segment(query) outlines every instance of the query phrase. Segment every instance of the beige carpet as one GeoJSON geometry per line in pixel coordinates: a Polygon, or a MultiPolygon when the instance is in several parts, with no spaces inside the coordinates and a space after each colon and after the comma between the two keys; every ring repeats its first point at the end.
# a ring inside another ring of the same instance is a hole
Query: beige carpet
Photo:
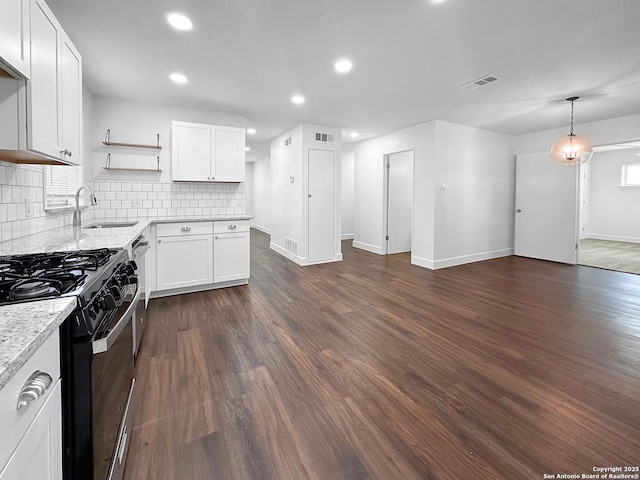
{"type": "Polygon", "coordinates": [[[640,274],[640,244],[623,242],[601,240],[589,239],[585,239],[580,241],[578,264],[583,265],[619,271],[631,273],[640,274]]]}

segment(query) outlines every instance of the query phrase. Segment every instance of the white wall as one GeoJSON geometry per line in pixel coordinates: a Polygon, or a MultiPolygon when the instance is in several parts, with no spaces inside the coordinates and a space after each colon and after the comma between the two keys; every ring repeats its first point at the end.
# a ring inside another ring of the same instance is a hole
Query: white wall
{"type": "Polygon", "coordinates": [[[340,218],[341,136],[341,130],[330,127],[307,124],[301,124],[271,141],[270,154],[271,202],[271,248],[301,265],[308,264],[308,236],[307,219],[308,185],[307,159],[309,149],[332,150],[335,156],[333,217],[334,221],[334,260],[342,260],[340,240],[341,222],[340,218]],[[316,131],[332,133],[335,140],[333,144],[315,142],[314,137],[316,131]],[[298,253],[294,254],[286,249],[285,238],[298,242],[298,253]],[[284,141],[289,136],[293,137],[291,145],[285,148],[284,141]]]}
{"type": "Polygon", "coordinates": [[[271,246],[275,249],[285,250],[285,238],[293,239],[301,244],[303,240],[302,221],[302,193],[303,183],[302,160],[302,124],[272,140],[270,151],[271,195],[272,207],[271,230],[271,246]],[[285,148],[284,141],[287,136],[292,136],[292,144],[285,148]],[[293,176],[293,183],[289,180],[293,176]]]}
{"type": "Polygon", "coordinates": [[[353,212],[354,206],[354,168],[355,154],[353,151],[343,150],[342,155],[341,201],[341,240],[354,239],[354,216],[353,212]]]}
{"type": "Polygon", "coordinates": [[[245,128],[245,119],[242,115],[219,112],[209,110],[148,103],[110,97],[93,96],[93,114],[90,143],[93,154],[87,157],[92,159],[87,168],[91,165],[93,177],[98,180],[137,180],[171,182],[171,120],[177,120],[245,128]],[[156,144],[156,134],[160,134],[160,144],[163,148],[160,154],[160,167],[163,173],[107,171],[103,169],[108,151],[112,153],[111,158],[111,165],[144,168],[155,168],[157,151],[152,150],[106,147],[101,144],[107,129],[111,129],[111,140],[115,142],[146,144],[156,144]]]}
{"type": "Polygon", "coordinates": [[[245,167],[245,209],[247,214],[253,215],[254,205],[254,182],[253,178],[254,174],[254,162],[246,162],[245,167]]]}
{"type": "Polygon", "coordinates": [[[355,155],[354,182],[354,246],[379,254],[383,254],[384,230],[384,158],[386,154],[414,149],[414,216],[412,250],[412,262],[419,263],[424,259],[433,262],[434,242],[433,230],[434,220],[435,141],[435,122],[428,122],[353,144],[355,155]]]}
{"type": "Polygon", "coordinates": [[[501,133],[440,121],[436,121],[437,188],[435,192],[436,199],[435,232],[435,268],[509,255],[513,253],[515,179],[515,162],[513,152],[513,137],[501,133]],[[446,183],[443,191],[440,183],[446,183]]]}
{"type": "Polygon", "coordinates": [[[384,154],[414,149],[414,218],[411,262],[429,268],[438,268],[511,254],[513,247],[513,210],[515,186],[515,166],[511,136],[490,131],[439,121],[425,123],[358,143],[355,148],[354,246],[378,253],[383,253],[384,231],[384,154]],[[445,183],[444,190],[439,189],[441,183],[445,183]]]}
{"type": "Polygon", "coordinates": [[[253,163],[253,193],[253,208],[250,214],[254,217],[251,221],[252,226],[266,233],[271,234],[272,203],[271,168],[270,156],[266,156],[253,163]]]}
{"type": "Polygon", "coordinates": [[[640,158],[637,150],[601,152],[595,153],[589,162],[589,172],[587,177],[586,200],[586,214],[585,237],[619,241],[627,241],[640,243],[640,188],[620,188],[622,165],[632,163],[640,163],[640,158]]]}

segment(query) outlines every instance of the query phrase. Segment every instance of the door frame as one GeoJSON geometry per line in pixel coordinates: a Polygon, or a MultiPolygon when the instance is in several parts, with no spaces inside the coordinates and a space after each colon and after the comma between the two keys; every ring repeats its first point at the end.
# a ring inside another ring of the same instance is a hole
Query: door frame
{"type": "Polygon", "coordinates": [[[415,203],[415,147],[403,148],[396,151],[385,153],[382,158],[383,182],[382,188],[383,192],[382,236],[381,241],[383,255],[388,255],[389,246],[388,235],[388,218],[389,197],[388,193],[389,189],[389,170],[387,167],[390,156],[401,153],[411,152],[412,158],[412,198],[411,202],[412,206],[411,225],[411,237],[412,249],[414,244],[415,203]]]}

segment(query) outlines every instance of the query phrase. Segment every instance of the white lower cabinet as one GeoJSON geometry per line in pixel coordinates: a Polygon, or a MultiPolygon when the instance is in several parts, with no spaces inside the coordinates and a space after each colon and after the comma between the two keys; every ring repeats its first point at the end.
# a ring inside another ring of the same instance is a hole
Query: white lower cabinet
{"type": "Polygon", "coordinates": [[[62,480],[62,441],[61,437],[62,427],[61,413],[62,409],[61,401],[60,380],[58,381],[19,445],[0,474],[0,480],[62,480]]]}
{"type": "Polygon", "coordinates": [[[0,391],[0,480],[62,480],[62,437],[59,334],[56,330],[33,354],[5,385],[0,391]],[[19,406],[19,400],[25,402],[19,406]],[[21,397],[22,392],[26,393],[21,397]]]}
{"type": "Polygon", "coordinates": [[[246,232],[214,234],[214,275],[213,279],[214,283],[246,279],[250,277],[250,233],[246,232]]]}
{"type": "Polygon", "coordinates": [[[208,284],[213,283],[213,234],[195,234],[193,235],[158,237],[156,246],[157,262],[156,272],[157,278],[157,290],[167,290],[208,284]]]}
{"type": "Polygon", "coordinates": [[[155,235],[155,241],[152,240],[150,271],[155,280],[151,288],[157,294],[152,296],[160,296],[177,294],[205,288],[213,288],[244,284],[250,276],[250,236],[248,219],[237,221],[185,222],[160,223],[151,229],[151,235],[155,235]]]}

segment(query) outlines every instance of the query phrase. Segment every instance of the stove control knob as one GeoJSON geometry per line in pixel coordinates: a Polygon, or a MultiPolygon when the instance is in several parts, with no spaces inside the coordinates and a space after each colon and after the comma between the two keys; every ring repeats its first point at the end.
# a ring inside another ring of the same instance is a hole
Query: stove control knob
{"type": "Polygon", "coordinates": [[[106,310],[112,310],[116,308],[117,308],[117,304],[116,300],[112,294],[111,293],[107,293],[103,295],[102,300],[102,304],[106,310]]]}
{"type": "Polygon", "coordinates": [[[125,267],[125,271],[128,276],[132,276],[135,275],[135,271],[137,267],[137,266],[134,261],[130,261],[125,267]]]}
{"type": "Polygon", "coordinates": [[[118,283],[123,286],[125,286],[131,283],[130,280],[129,276],[125,273],[119,273],[116,278],[118,283]]]}
{"type": "Polygon", "coordinates": [[[116,301],[119,301],[122,297],[120,291],[118,287],[114,285],[114,286],[109,287],[109,291],[111,295],[115,298],[116,301]]]}

